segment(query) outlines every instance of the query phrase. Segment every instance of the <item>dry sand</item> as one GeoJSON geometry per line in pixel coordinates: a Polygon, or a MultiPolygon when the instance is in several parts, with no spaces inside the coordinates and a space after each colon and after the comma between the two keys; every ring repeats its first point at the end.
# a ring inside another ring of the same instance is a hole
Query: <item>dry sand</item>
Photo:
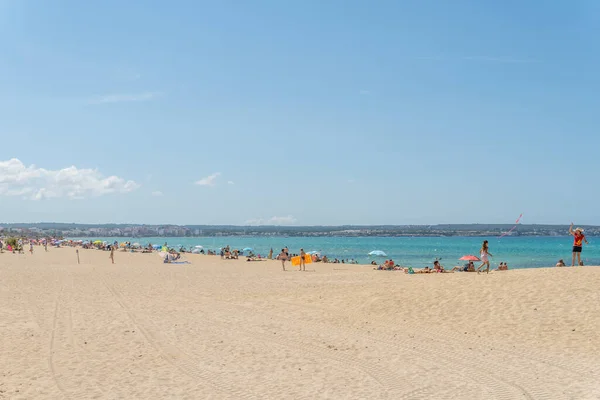
{"type": "Polygon", "coordinates": [[[600,399],[600,269],[591,267],[508,271],[481,275],[470,273],[416,275],[374,270],[363,266],[309,264],[309,272],[281,272],[280,262],[223,261],[213,256],[187,256],[192,265],[164,265],[156,254],[116,253],[116,265],[111,265],[106,251],[80,250],[82,264],[77,266],[74,248],[52,249],[48,254],[37,248],[35,255],[0,254],[0,398],[21,399],[285,399],[383,399],[600,399]]]}

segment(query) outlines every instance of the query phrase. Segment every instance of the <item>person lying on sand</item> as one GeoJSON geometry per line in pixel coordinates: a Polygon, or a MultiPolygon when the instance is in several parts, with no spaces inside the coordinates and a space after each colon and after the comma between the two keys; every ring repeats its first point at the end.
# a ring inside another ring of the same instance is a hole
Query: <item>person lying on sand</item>
{"type": "Polygon", "coordinates": [[[567,265],[565,264],[563,259],[561,259],[556,263],[556,267],[564,267],[567,265]]]}
{"type": "Polygon", "coordinates": [[[464,272],[475,272],[475,267],[473,262],[471,261],[461,266],[456,266],[450,271],[453,272],[457,272],[455,271],[464,272]]]}

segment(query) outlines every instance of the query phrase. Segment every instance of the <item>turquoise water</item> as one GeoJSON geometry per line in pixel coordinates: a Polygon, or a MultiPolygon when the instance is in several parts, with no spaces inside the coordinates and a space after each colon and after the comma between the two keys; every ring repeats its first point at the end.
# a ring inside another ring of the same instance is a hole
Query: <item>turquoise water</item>
{"type": "MultiPolygon", "coordinates": [[[[256,253],[266,256],[272,247],[275,255],[286,245],[292,253],[298,253],[301,247],[306,251],[318,251],[332,259],[354,259],[362,264],[368,264],[373,260],[381,263],[387,258],[392,258],[396,263],[407,266],[420,267],[431,264],[435,258],[440,258],[442,265],[449,266],[463,264],[457,259],[466,254],[473,254],[478,256],[482,241],[487,238],[461,237],[407,237],[397,238],[375,237],[350,238],[342,237],[226,237],[191,238],[86,238],[96,240],[138,242],[143,245],[168,243],[172,247],[181,245],[187,248],[200,244],[206,249],[216,249],[229,245],[233,248],[241,249],[247,247],[253,248],[256,253]],[[372,257],[367,254],[374,250],[383,250],[388,257],[372,257]]],[[[563,259],[570,266],[572,243],[572,237],[505,237],[501,239],[495,238],[488,238],[491,253],[495,256],[491,259],[492,267],[501,262],[507,262],[510,268],[530,268],[554,266],[559,259],[563,259]]],[[[590,245],[584,245],[582,259],[586,265],[600,265],[600,245],[596,244],[594,238],[588,238],[590,245]]]]}

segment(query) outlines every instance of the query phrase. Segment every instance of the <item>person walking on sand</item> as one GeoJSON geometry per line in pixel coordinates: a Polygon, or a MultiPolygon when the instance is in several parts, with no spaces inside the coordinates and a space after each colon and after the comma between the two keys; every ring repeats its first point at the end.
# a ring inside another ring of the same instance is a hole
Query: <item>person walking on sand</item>
{"type": "Polygon", "coordinates": [[[281,260],[282,264],[283,271],[286,271],[285,266],[285,261],[287,260],[288,256],[288,255],[285,251],[285,249],[282,249],[282,250],[278,257],[277,258],[281,260]]]}
{"type": "Polygon", "coordinates": [[[109,258],[111,259],[112,264],[114,264],[114,246],[111,246],[109,258]]]}
{"type": "Polygon", "coordinates": [[[34,250],[33,247],[33,241],[30,241],[29,243],[30,247],[29,251],[31,252],[29,253],[33,255],[34,250]]]}
{"type": "Polygon", "coordinates": [[[306,271],[306,267],[305,258],[306,254],[304,250],[301,247],[300,251],[300,255],[299,253],[300,258],[299,271],[306,271]]]}
{"type": "Polygon", "coordinates": [[[482,263],[478,268],[476,272],[480,273],[483,266],[486,266],[486,272],[489,273],[490,265],[489,257],[493,257],[491,253],[489,253],[488,240],[484,240],[480,251],[480,256],[482,263]]]}
{"type": "Polygon", "coordinates": [[[573,236],[574,240],[572,252],[572,266],[575,266],[575,259],[577,258],[578,265],[582,265],[581,260],[582,244],[584,243],[589,244],[583,233],[583,228],[577,228],[573,231],[573,223],[571,223],[569,230],[569,234],[573,236]]]}

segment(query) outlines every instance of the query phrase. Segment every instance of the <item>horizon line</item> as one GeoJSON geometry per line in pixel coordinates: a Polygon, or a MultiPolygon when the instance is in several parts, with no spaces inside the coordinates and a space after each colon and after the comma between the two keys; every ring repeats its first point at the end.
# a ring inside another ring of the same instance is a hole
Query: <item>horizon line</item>
{"type": "MultiPolygon", "coordinates": [[[[568,226],[571,224],[543,223],[530,223],[526,224],[518,223],[485,223],[481,222],[473,223],[446,223],[424,224],[353,224],[331,225],[274,225],[270,224],[258,225],[217,224],[185,224],[163,223],[118,223],[114,222],[100,223],[61,222],[0,222],[0,228],[4,225],[27,225],[46,224],[69,225],[91,226],[98,225],[144,226],[178,226],[182,227],[193,226],[222,227],[254,228],[259,227],[284,228],[313,228],[318,227],[329,228],[352,227],[432,227],[441,226],[464,225],[508,225],[512,226],[516,225],[525,226],[568,226]]],[[[580,226],[596,227],[600,227],[600,225],[588,224],[580,224],[580,226]]]]}

